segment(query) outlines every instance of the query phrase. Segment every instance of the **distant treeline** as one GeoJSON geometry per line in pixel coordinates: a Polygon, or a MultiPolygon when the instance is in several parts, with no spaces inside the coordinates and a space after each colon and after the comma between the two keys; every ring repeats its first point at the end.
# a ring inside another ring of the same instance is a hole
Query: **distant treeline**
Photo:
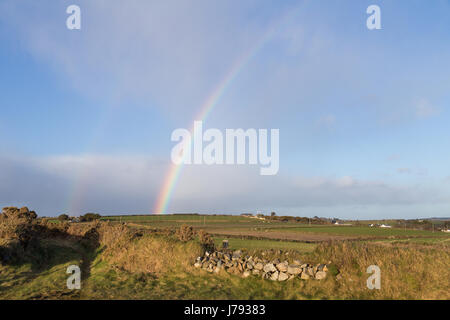
{"type": "Polygon", "coordinates": [[[311,218],[305,217],[285,216],[279,216],[274,215],[270,216],[265,216],[266,219],[275,221],[288,222],[296,222],[306,224],[322,224],[324,225],[333,223],[333,219],[315,217],[311,218]]]}
{"type": "Polygon", "coordinates": [[[101,215],[97,213],[87,213],[83,215],[82,215],[79,217],[70,217],[70,216],[66,214],[62,214],[58,216],[58,220],[63,221],[73,221],[84,222],[88,222],[100,219],[101,217],[101,215]]]}

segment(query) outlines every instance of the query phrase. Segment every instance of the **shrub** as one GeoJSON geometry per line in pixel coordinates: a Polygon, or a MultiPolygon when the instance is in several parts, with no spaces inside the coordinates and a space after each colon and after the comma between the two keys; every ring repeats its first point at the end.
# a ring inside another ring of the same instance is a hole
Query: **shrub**
{"type": "Polygon", "coordinates": [[[26,206],[20,209],[14,207],[6,207],[2,209],[2,214],[0,214],[0,238],[9,239],[17,239],[26,242],[29,237],[29,230],[33,221],[34,221],[37,216],[35,212],[33,211],[30,212],[26,206]]]}
{"type": "Polygon", "coordinates": [[[84,215],[80,216],[80,222],[88,222],[100,219],[101,217],[101,215],[96,213],[87,213],[84,215]]]}
{"type": "Polygon", "coordinates": [[[215,250],[214,240],[213,239],[210,234],[209,234],[203,230],[200,230],[198,233],[199,240],[202,246],[205,250],[210,252],[215,250]]]}
{"type": "Polygon", "coordinates": [[[69,220],[69,216],[66,214],[62,214],[58,216],[58,220],[61,221],[65,221],[69,220]]]}
{"type": "Polygon", "coordinates": [[[178,239],[184,242],[186,242],[192,240],[194,237],[194,231],[192,226],[182,225],[177,231],[177,235],[178,239]]]}

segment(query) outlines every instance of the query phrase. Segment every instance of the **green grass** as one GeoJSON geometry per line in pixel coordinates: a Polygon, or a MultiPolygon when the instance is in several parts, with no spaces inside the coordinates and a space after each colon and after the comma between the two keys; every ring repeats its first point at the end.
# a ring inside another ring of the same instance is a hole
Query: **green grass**
{"type": "MultiPolygon", "coordinates": [[[[309,252],[313,251],[317,244],[311,243],[296,242],[288,241],[266,240],[247,239],[233,238],[226,238],[229,241],[229,247],[234,250],[239,249],[246,249],[251,250],[262,249],[296,250],[302,252],[309,252]]],[[[219,237],[214,237],[215,245],[220,248],[222,246],[222,242],[225,238],[219,237]]]]}
{"type": "Polygon", "coordinates": [[[407,243],[426,244],[450,244],[450,237],[443,237],[445,238],[439,237],[428,238],[424,237],[420,237],[416,238],[396,239],[390,239],[372,240],[375,241],[385,242],[396,243],[407,243]]]}
{"type": "Polygon", "coordinates": [[[168,228],[179,227],[182,225],[189,225],[194,227],[207,229],[212,228],[252,228],[256,227],[287,226],[296,226],[296,223],[289,223],[266,221],[252,218],[229,215],[148,215],[126,215],[122,216],[104,216],[100,220],[118,222],[128,222],[160,228],[168,228]]]}
{"type": "MultiPolygon", "coordinates": [[[[71,264],[80,264],[81,257],[79,251],[70,246],[77,244],[59,241],[42,241],[50,254],[46,264],[37,268],[29,264],[0,266],[0,299],[437,299],[448,299],[448,271],[449,253],[447,244],[434,242],[435,238],[422,236],[423,241],[432,241],[428,246],[407,242],[377,243],[373,241],[354,241],[318,244],[284,241],[228,238],[231,249],[255,250],[276,249],[289,250],[288,254],[272,253],[281,259],[297,259],[314,264],[332,262],[343,275],[340,281],[331,276],[322,281],[296,279],[288,282],[275,282],[254,277],[244,279],[239,276],[223,273],[211,274],[191,266],[197,256],[201,254],[201,245],[195,240],[181,242],[172,236],[150,233],[131,238],[118,235],[114,226],[105,227],[101,246],[92,251],[88,266],[89,274],[82,276],[82,290],[69,292],[66,287],[66,267],[71,264]],[[383,290],[368,290],[365,282],[368,276],[365,272],[367,265],[378,264],[383,270],[383,290]]],[[[216,244],[220,246],[224,237],[215,237],[216,244]]],[[[266,254],[266,259],[273,259],[266,254]]]]}
{"type": "Polygon", "coordinates": [[[49,258],[44,265],[37,266],[30,263],[18,265],[0,265],[0,299],[63,299],[76,296],[76,292],[68,290],[66,283],[68,275],[66,273],[67,267],[71,265],[80,265],[81,257],[75,250],[51,242],[42,244],[50,254],[49,258]]]}
{"type": "Polygon", "coordinates": [[[359,236],[380,236],[384,237],[395,236],[432,236],[445,237],[445,234],[441,232],[434,232],[421,230],[417,230],[394,228],[363,227],[357,226],[301,226],[303,227],[284,228],[280,228],[270,229],[274,231],[305,232],[320,233],[336,235],[359,236]]]}

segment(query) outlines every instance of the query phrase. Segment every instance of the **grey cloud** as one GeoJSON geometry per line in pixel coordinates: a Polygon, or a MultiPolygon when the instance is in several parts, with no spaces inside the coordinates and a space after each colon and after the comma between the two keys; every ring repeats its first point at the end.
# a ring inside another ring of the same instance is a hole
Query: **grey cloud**
{"type": "MultiPolygon", "coordinates": [[[[37,210],[40,215],[55,215],[62,212],[77,214],[93,211],[108,214],[151,213],[158,195],[168,164],[158,159],[135,156],[112,156],[85,155],[81,156],[59,156],[21,160],[17,158],[0,158],[0,205],[26,205],[37,210]]],[[[264,176],[260,176],[258,168],[249,166],[185,166],[175,190],[169,208],[170,212],[238,213],[249,210],[264,209],[282,209],[288,212],[303,208],[328,208],[324,212],[337,208],[357,206],[379,207],[390,206],[421,206],[429,204],[449,203],[449,198],[432,188],[392,186],[378,181],[362,181],[349,177],[335,179],[316,177],[264,176]]]]}

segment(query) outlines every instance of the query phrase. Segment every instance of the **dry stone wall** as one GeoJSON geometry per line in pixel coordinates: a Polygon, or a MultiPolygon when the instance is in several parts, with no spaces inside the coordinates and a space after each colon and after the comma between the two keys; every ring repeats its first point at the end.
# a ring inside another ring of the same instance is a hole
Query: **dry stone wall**
{"type": "Polygon", "coordinates": [[[252,276],[256,276],[275,281],[285,281],[293,279],[297,277],[304,280],[313,279],[321,280],[327,277],[328,268],[326,264],[320,264],[314,265],[297,260],[290,261],[286,260],[282,261],[278,259],[273,259],[269,260],[255,256],[244,255],[240,249],[236,251],[216,251],[212,253],[206,252],[203,257],[198,257],[194,264],[195,267],[203,269],[211,273],[217,273],[224,271],[233,274],[240,275],[245,278],[252,276]]]}

